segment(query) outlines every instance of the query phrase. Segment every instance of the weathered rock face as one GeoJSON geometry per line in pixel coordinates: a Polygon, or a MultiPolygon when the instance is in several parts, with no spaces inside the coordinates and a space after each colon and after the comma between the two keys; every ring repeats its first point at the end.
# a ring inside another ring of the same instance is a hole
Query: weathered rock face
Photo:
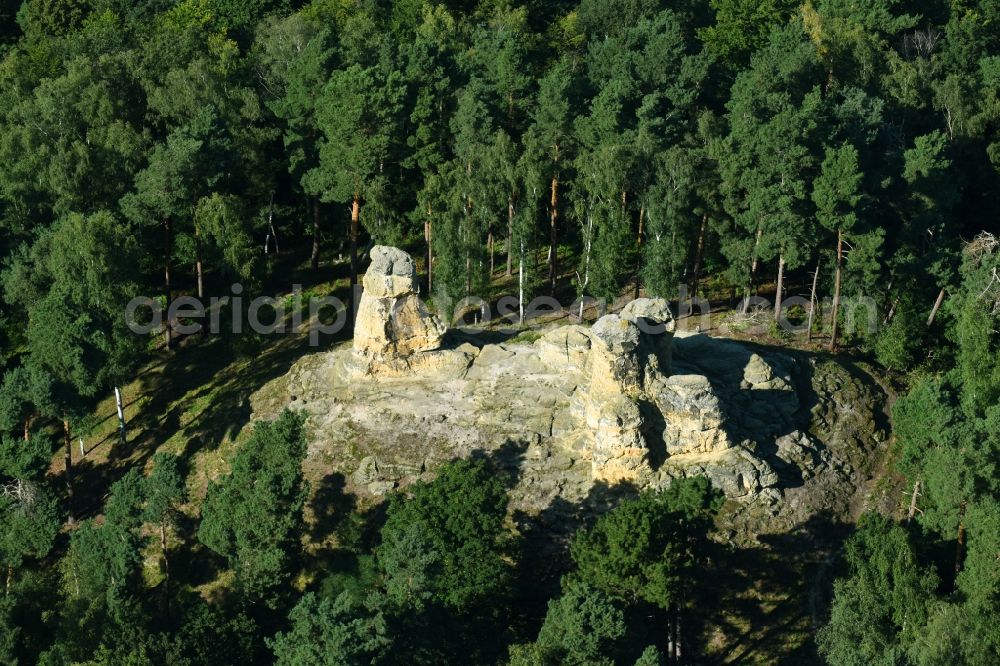
{"type": "Polygon", "coordinates": [[[441,462],[475,453],[491,457],[513,477],[512,509],[527,520],[565,522],[563,513],[604,496],[614,488],[662,488],[676,478],[704,474],[742,508],[732,515],[764,515],[771,521],[800,522],[817,510],[843,511],[865,448],[882,440],[874,425],[875,398],[859,389],[843,369],[828,362],[821,374],[806,358],[703,335],[676,336],[666,301],[642,298],[590,326],[568,325],[548,329],[535,343],[486,344],[469,333],[442,344],[443,326],[420,304],[410,257],[393,248],[376,248],[364,282],[365,293],[354,346],[308,356],[251,398],[255,418],[273,418],[285,407],[307,412],[312,466],[343,474],[352,490],[377,496],[419,478],[427,478],[441,462]],[[833,398],[851,385],[853,407],[844,410],[833,398]],[[385,314],[398,305],[409,316],[401,321],[385,314]]]}
{"type": "Polygon", "coordinates": [[[415,267],[411,257],[400,249],[376,245],[370,252],[372,262],[362,280],[363,290],[355,323],[354,350],[374,358],[393,357],[407,357],[414,353],[438,349],[445,332],[445,327],[438,318],[427,310],[417,294],[418,288],[415,267]]]}
{"type": "Polygon", "coordinates": [[[675,323],[666,300],[658,298],[638,298],[626,304],[619,314],[620,318],[635,322],[648,348],[644,352],[646,365],[653,364],[665,375],[670,375],[672,352],[672,341],[675,330],[675,323]]]}

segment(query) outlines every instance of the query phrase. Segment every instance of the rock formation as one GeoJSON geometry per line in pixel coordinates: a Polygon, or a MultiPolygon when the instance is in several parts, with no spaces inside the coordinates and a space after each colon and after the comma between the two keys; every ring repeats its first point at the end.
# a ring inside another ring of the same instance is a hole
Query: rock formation
{"type": "Polygon", "coordinates": [[[370,251],[371,263],[363,278],[363,291],[356,316],[353,346],[356,351],[378,359],[405,358],[414,353],[438,349],[445,332],[445,327],[437,317],[428,311],[419,297],[415,266],[411,257],[403,251],[392,247],[376,246],[370,251]]]}
{"type": "Polygon", "coordinates": [[[804,358],[703,335],[677,335],[667,303],[661,299],[639,299],[587,326],[569,324],[549,329],[533,342],[486,343],[483,336],[455,331],[446,340],[442,324],[419,302],[412,259],[400,250],[376,246],[366,275],[353,345],[302,357],[286,376],[267,385],[251,398],[255,418],[274,418],[285,406],[307,412],[311,459],[316,467],[344,474],[352,491],[375,496],[433,473],[435,466],[449,459],[477,454],[491,456],[513,476],[512,510],[541,521],[558,507],[595,501],[604,488],[657,488],[685,475],[705,475],[741,508],[732,515],[783,516],[786,522],[798,522],[817,510],[845,511],[861,454],[883,438],[875,426],[876,399],[834,363],[817,366],[804,358]],[[850,411],[833,407],[833,395],[855,390],[857,403],[850,411]]]}

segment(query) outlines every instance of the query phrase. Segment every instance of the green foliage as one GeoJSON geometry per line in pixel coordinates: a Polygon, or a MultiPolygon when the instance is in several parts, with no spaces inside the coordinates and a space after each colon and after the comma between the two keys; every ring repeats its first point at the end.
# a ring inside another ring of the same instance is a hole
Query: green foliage
{"type": "Polygon", "coordinates": [[[261,24],[257,37],[257,59],[261,66],[263,79],[268,96],[266,102],[269,107],[284,124],[282,135],[289,172],[301,179],[307,171],[318,167],[319,129],[317,118],[317,103],[330,72],[332,54],[328,42],[331,35],[298,13],[285,17],[271,17],[261,24]]]}
{"type": "Polygon", "coordinates": [[[27,363],[10,369],[3,377],[3,381],[0,385],[0,430],[14,430],[20,425],[31,420],[36,414],[53,415],[57,412],[54,398],[52,394],[53,386],[52,377],[36,363],[27,363]]]}
{"type": "Polygon", "coordinates": [[[216,604],[209,604],[198,598],[183,609],[177,630],[172,635],[164,634],[161,642],[154,643],[153,648],[167,664],[183,655],[192,664],[223,663],[228,661],[248,663],[257,658],[257,651],[260,646],[262,629],[243,611],[216,604]]]}
{"type": "Polygon", "coordinates": [[[61,563],[65,595],[73,611],[62,618],[62,631],[70,637],[65,646],[78,660],[103,643],[109,649],[115,641],[128,642],[128,637],[141,633],[144,620],[140,599],[142,550],[145,540],[141,533],[142,478],[134,469],[112,486],[103,521],[89,520],[83,522],[72,532],[68,551],[61,563]],[[100,631],[90,626],[93,621],[100,631]]]}
{"type": "Polygon", "coordinates": [[[290,630],[276,635],[269,643],[275,655],[275,663],[281,666],[346,666],[377,661],[385,652],[389,644],[385,623],[380,614],[371,616],[346,592],[333,599],[328,598],[320,599],[311,593],[307,593],[289,614],[290,630]]]}
{"type": "Polygon", "coordinates": [[[251,597],[261,599],[270,604],[276,603],[275,597],[290,578],[304,528],[302,512],[307,492],[301,468],[306,449],[302,417],[286,410],[274,423],[258,423],[250,438],[241,446],[232,462],[232,472],[211,484],[202,509],[202,521],[198,530],[198,539],[214,551],[227,558],[241,585],[251,597]]]}
{"type": "Polygon", "coordinates": [[[390,207],[389,176],[385,169],[386,163],[392,156],[399,138],[397,127],[402,109],[402,75],[398,70],[364,66],[355,63],[344,69],[333,72],[325,86],[317,109],[317,120],[325,138],[319,152],[319,167],[307,175],[305,185],[307,191],[319,194],[323,200],[349,203],[355,198],[365,201],[365,210],[362,219],[368,231],[376,237],[390,232],[384,227],[397,213],[390,207]]]}
{"type": "Polygon", "coordinates": [[[1000,252],[995,245],[995,238],[985,236],[974,240],[966,248],[961,269],[962,285],[952,302],[955,319],[954,336],[958,345],[956,363],[963,389],[963,407],[970,416],[981,415],[1000,400],[1000,325],[1000,279],[997,272],[1000,268],[1000,252]]]}
{"type": "Polygon", "coordinates": [[[61,512],[55,495],[44,478],[51,456],[51,442],[43,436],[36,436],[27,441],[3,436],[0,440],[0,545],[0,565],[7,568],[8,573],[20,568],[26,558],[41,558],[47,555],[52,548],[62,524],[61,512]]]}
{"type": "Polygon", "coordinates": [[[543,664],[598,664],[610,666],[619,662],[615,659],[621,649],[619,644],[626,635],[625,615],[619,604],[597,589],[584,584],[574,584],[569,587],[559,599],[550,601],[544,623],[539,633],[536,645],[543,664]]]}
{"type": "Polygon", "coordinates": [[[502,483],[483,462],[457,461],[442,467],[437,478],[431,483],[418,482],[408,489],[409,498],[397,493],[391,498],[385,525],[382,530],[382,542],[377,551],[379,563],[384,573],[387,595],[397,603],[418,608],[428,601],[441,604],[458,612],[470,612],[486,599],[498,599],[508,587],[510,573],[506,557],[509,537],[503,524],[506,513],[507,497],[502,483]]]}
{"type": "Polygon", "coordinates": [[[17,649],[19,645],[21,630],[15,623],[12,617],[15,609],[15,598],[9,594],[0,599],[0,663],[17,664],[17,649]]]}
{"type": "Polygon", "coordinates": [[[62,515],[54,493],[44,482],[36,479],[15,479],[3,482],[4,486],[0,501],[0,514],[2,521],[0,528],[0,564],[13,569],[18,569],[26,558],[41,558],[48,554],[62,525],[62,515]]]}
{"type": "Polygon", "coordinates": [[[930,449],[936,446],[948,445],[953,435],[953,428],[955,421],[954,399],[949,387],[936,377],[918,377],[906,394],[900,397],[893,407],[894,432],[903,449],[901,468],[911,476],[918,472],[930,449]]]}
{"type": "Polygon", "coordinates": [[[709,50],[718,56],[721,60],[738,64],[745,60],[749,54],[766,42],[769,32],[787,21],[796,5],[788,0],[767,0],[763,2],[756,2],[752,0],[710,0],[709,4],[715,12],[715,23],[699,31],[699,36],[709,50]]]}
{"type": "MultiPolygon", "coordinates": [[[[980,398],[997,395],[993,353],[992,281],[995,240],[985,235],[968,245],[955,298],[956,366],[944,375],[915,375],[908,392],[899,399],[892,410],[895,430],[902,452],[899,466],[920,493],[910,499],[923,532],[908,533],[905,529],[882,518],[868,517],[847,547],[850,576],[837,582],[830,622],[818,636],[821,650],[831,663],[986,664],[995,661],[1000,652],[995,619],[1000,616],[997,581],[1000,580],[1000,564],[997,561],[996,452],[1000,451],[1000,440],[996,437],[997,409],[980,398]],[[918,548],[953,551],[953,559],[943,571],[940,585],[934,571],[918,561],[918,548]],[[955,570],[954,584],[944,572],[955,570]]],[[[940,148],[914,150],[923,155],[940,153],[940,148]]],[[[925,175],[934,169],[933,160],[919,169],[925,175]]],[[[920,161],[910,153],[909,162],[920,161]]]]}
{"type": "Polygon", "coordinates": [[[696,586],[697,571],[704,562],[708,530],[724,499],[704,476],[675,480],[662,493],[647,492],[624,502],[598,519],[592,528],[577,531],[570,550],[576,568],[563,578],[563,594],[549,603],[545,620],[535,642],[510,647],[510,664],[660,664],[664,657],[648,639],[672,632],[653,627],[650,619],[667,620],[692,601],[696,586]]]}
{"type": "Polygon", "coordinates": [[[633,666],[664,666],[667,662],[663,654],[653,646],[648,646],[643,652],[633,666]]]}
{"type": "Polygon", "coordinates": [[[4,285],[10,301],[21,304],[29,314],[27,337],[34,367],[27,369],[19,392],[23,398],[29,397],[41,408],[45,400],[44,371],[79,395],[91,396],[100,388],[108,388],[130,374],[142,347],[141,339],[127,329],[122,313],[129,298],[135,294],[135,285],[128,275],[136,247],[126,226],[107,211],[88,215],[72,214],[59,220],[38,242],[20,266],[16,265],[4,273],[4,285]]]}
{"type": "Polygon", "coordinates": [[[159,523],[168,520],[171,514],[177,510],[178,505],[184,501],[186,494],[184,478],[180,468],[180,460],[174,455],[167,453],[157,453],[153,459],[153,469],[150,475],[145,479],[144,486],[145,507],[143,513],[143,519],[148,522],[159,523]]]}
{"type": "Polygon", "coordinates": [[[683,601],[690,590],[695,565],[701,557],[700,547],[711,524],[711,518],[721,506],[722,497],[705,477],[676,480],[662,493],[644,493],[634,500],[625,501],[613,511],[600,518],[592,529],[580,532],[572,543],[571,552],[577,568],[574,577],[608,594],[631,603],[641,600],[662,608],[683,601]]]}
{"type": "Polygon", "coordinates": [[[927,616],[927,597],[938,584],[934,573],[919,565],[913,546],[905,529],[878,515],[867,515],[860,521],[858,532],[847,541],[844,555],[851,571],[849,577],[837,581],[830,621],[820,632],[817,638],[821,653],[831,664],[892,664],[905,663],[907,651],[919,635],[927,616]]]}
{"type": "Polygon", "coordinates": [[[26,440],[3,436],[0,440],[0,476],[18,479],[39,479],[43,478],[51,460],[52,452],[52,443],[47,437],[39,435],[26,440]]]}
{"type": "Polygon", "coordinates": [[[813,184],[813,198],[816,204],[818,220],[825,228],[851,230],[858,221],[857,211],[862,199],[859,189],[862,181],[862,176],[859,170],[857,149],[848,144],[837,149],[827,148],[819,176],[813,184]]]}
{"type": "Polygon", "coordinates": [[[918,369],[926,359],[926,348],[924,344],[926,333],[926,319],[923,313],[913,301],[908,298],[896,304],[893,318],[889,323],[878,330],[874,342],[875,356],[884,367],[894,370],[918,369]]]}
{"type": "MultiPolygon", "coordinates": [[[[855,547],[896,565],[857,570],[886,589],[843,583],[830,648],[845,659],[931,663],[996,662],[995,522],[1000,422],[999,286],[996,238],[1000,216],[1000,63],[996,0],[927,3],[875,0],[657,2],[653,0],[593,0],[517,3],[228,0],[31,0],[2,3],[0,33],[0,432],[0,560],[13,568],[13,602],[1,596],[0,660],[49,663],[203,663],[267,661],[259,635],[286,616],[287,584],[301,570],[303,497],[301,426],[285,419],[257,429],[202,506],[201,543],[227,558],[245,595],[218,595],[253,608],[187,602],[186,562],[207,552],[187,543],[150,605],[140,571],[146,534],[158,533],[165,561],[170,540],[187,534],[184,460],[155,455],[149,479],[127,473],[107,498],[104,454],[83,461],[66,507],[94,518],[66,530],[63,547],[48,434],[65,420],[75,434],[95,405],[161,352],[125,327],[123,307],[133,296],[204,291],[207,299],[233,280],[256,287],[297,276],[307,237],[400,244],[419,256],[431,245],[435,303],[447,314],[464,296],[532,295],[544,291],[619,300],[627,288],[672,299],[680,282],[768,290],[782,260],[787,294],[801,295],[820,262],[819,298],[832,292],[833,252],[843,238],[842,302],[877,302],[878,330],[846,332],[844,352],[857,345],[910,388],[892,413],[907,486],[920,482],[908,553],[894,528],[869,528],[855,547]],[[27,583],[52,572],[57,559],[64,575],[64,610],[41,609],[27,583]],[[847,617],[876,597],[888,604],[854,652],[844,637],[847,617]],[[895,595],[924,574],[923,557],[942,562],[940,589],[895,595]],[[901,627],[894,605],[912,603],[927,619],[901,627]],[[282,253],[262,261],[265,236],[277,232],[282,253]],[[361,227],[353,239],[346,207],[358,199],[361,227]],[[945,303],[927,324],[937,294],[945,303]]],[[[330,586],[373,593],[362,608],[349,600],[311,600],[282,635],[284,648],[336,660],[339,648],[309,647],[311,631],[367,662],[388,652],[349,639],[349,626],[411,648],[412,662],[496,662],[506,643],[535,633],[517,617],[505,623],[516,560],[506,529],[503,486],[479,468],[459,466],[392,499],[378,555],[352,542],[362,574],[333,572],[330,586]]],[[[544,641],[512,649],[513,661],[658,662],[632,614],[661,624],[684,610],[713,503],[699,490],[689,500],[668,494],[627,503],[575,540],[577,563],[555,612],[573,646],[548,629],[544,641]],[[589,621],[610,632],[615,609],[625,614],[629,636],[587,645],[589,621]]],[[[133,403],[134,419],[160,419],[161,428],[133,452],[113,450],[113,467],[157,449],[174,409],[159,399],[133,403]]],[[[187,372],[188,347],[207,343],[191,337],[165,362],[171,371],[187,372]]],[[[327,294],[339,277],[327,271],[311,289],[327,294]]]]}
{"type": "Polygon", "coordinates": [[[967,521],[969,528],[969,546],[963,568],[957,578],[957,587],[964,597],[961,612],[966,620],[956,626],[946,623],[949,628],[960,640],[962,647],[961,652],[968,654],[967,663],[987,663],[1000,655],[1000,632],[995,621],[1000,615],[1000,563],[996,556],[1000,540],[1000,507],[995,497],[985,498],[970,506],[967,513],[967,521]]]}
{"type": "Polygon", "coordinates": [[[256,246],[245,221],[249,215],[242,200],[234,195],[222,195],[214,193],[199,200],[194,210],[194,220],[201,239],[207,240],[219,255],[219,263],[229,272],[244,283],[253,283],[257,276],[260,262],[256,246]]]}
{"type": "Polygon", "coordinates": [[[757,262],[783,258],[789,268],[801,266],[805,261],[811,236],[808,183],[816,172],[818,145],[822,136],[825,110],[820,89],[815,84],[820,65],[813,47],[805,38],[799,25],[793,23],[772,33],[766,46],[755,55],[750,68],[738,74],[727,108],[731,129],[719,151],[721,184],[726,210],[743,231],[723,238],[723,252],[731,262],[730,279],[749,287],[754,280],[753,269],[757,262]]]}

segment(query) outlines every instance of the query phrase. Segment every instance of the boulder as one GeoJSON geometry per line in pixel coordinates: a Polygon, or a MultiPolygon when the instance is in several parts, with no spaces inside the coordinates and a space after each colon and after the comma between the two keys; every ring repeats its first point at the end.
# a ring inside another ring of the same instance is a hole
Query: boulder
{"type": "Polygon", "coordinates": [[[418,288],[415,268],[412,258],[400,249],[383,246],[374,246],[370,254],[372,262],[361,281],[364,288],[356,316],[354,334],[354,350],[367,356],[382,359],[407,357],[415,353],[438,349],[446,330],[439,318],[428,311],[417,294],[418,288]]]}
{"type": "Polygon", "coordinates": [[[394,247],[382,246],[374,246],[370,252],[371,263],[363,278],[363,286],[366,293],[377,298],[397,298],[416,293],[418,289],[415,264],[409,254],[404,251],[394,247]]]}
{"type": "Polygon", "coordinates": [[[670,374],[674,332],[676,325],[666,299],[660,298],[638,298],[626,304],[619,314],[621,318],[635,323],[641,334],[640,362],[646,367],[647,381],[651,378],[647,375],[658,373],[665,376],[670,374]]]}
{"type": "Polygon", "coordinates": [[[721,402],[709,379],[701,374],[678,374],[665,379],[655,397],[655,403],[663,416],[664,426],[663,439],[667,455],[694,453],[712,453],[730,448],[733,444],[726,430],[726,423],[721,402]]]}
{"type": "Polygon", "coordinates": [[[648,460],[649,449],[642,433],[643,419],[637,403],[621,393],[598,400],[591,399],[587,403],[586,424],[593,434],[592,459],[592,478],[612,484],[621,481],[633,481],[651,472],[648,460]]]}
{"type": "Polygon", "coordinates": [[[579,325],[566,325],[557,327],[543,334],[536,344],[539,356],[543,363],[555,370],[568,371],[581,371],[585,369],[589,357],[591,346],[591,337],[587,329],[579,325]]]}
{"type": "Polygon", "coordinates": [[[593,435],[592,472],[594,479],[610,482],[633,480],[649,471],[648,460],[648,448],[642,433],[644,423],[636,398],[640,396],[642,387],[642,370],[637,352],[641,343],[641,335],[636,323],[612,314],[601,318],[591,327],[590,378],[584,398],[584,413],[586,425],[593,435]]]}
{"type": "Polygon", "coordinates": [[[660,298],[638,298],[625,305],[619,314],[620,317],[639,324],[642,333],[655,335],[666,333],[672,335],[675,330],[675,322],[666,299],[660,298]]]}
{"type": "Polygon", "coordinates": [[[634,393],[641,389],[641,370],[636,352],[640,344],[640,332],[635,323],[614,314],[610,314],[600,318],[591,328],[592,345],[590,362],[591,372],[590,392],[592,396],[603,395],[614,395],[621,392],[634,393]]]}

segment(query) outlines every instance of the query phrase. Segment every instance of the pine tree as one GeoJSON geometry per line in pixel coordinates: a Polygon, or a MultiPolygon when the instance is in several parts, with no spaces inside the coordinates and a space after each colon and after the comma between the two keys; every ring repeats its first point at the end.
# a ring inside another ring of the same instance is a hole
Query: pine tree
{"type": "Polygon", "coordinates": [[[563,61],[557,61],[538,83],[537,102],[532,112],[532,122],[525,135],[525,159],[529,162],[532,173],[537,174],[541,187],[537,189],[546,195],[547,203],[549,239],[548,274],[549,291],[554,293],[558,267],[558,243],[560,228],[560,184],[569,181],[576,147],[573,126],[574,119],[571,96],[574,80],[570,66],[563,61]]]}
{"type": "Polygon", "coordinates": [[[470,613],[486,599],[496,599],[503,594],[510,574],[505,558],[508,539],[503,524],[506,512],[507,496],[501,483],[482,462],[457,461],[443,466],[433,482],[416,484],[409,489],[410,498],[395,494],[391,499],[382,533],[382,542],[377,552],[379,562],[386,576],[385,585],[390,594],[409,606],[426,598],[462,613],[470,613]]]}
{"type": "Polygon", "coordinates": [[[811,218],[807,185],[815,165],[814,146],[822,122],[823,106],[820,91],[814,84],[819,66],[813,46],[804,40],[800,24],[794,24],[773,33],[767,46],[754,57],[751,67],[738,76],[727,105],[731,130],[719,153],[720,169],[726,208],[740,231],[724,239],[723,250],[731,263],[730,276],[745,285],[745,296],[748,300],[755,283],[760,262],[777,259],[778,275],[775,314],[779,314],[785,269],[799,266],[809,257],[812,234],[807,229],[811,218]]]}
{"type": "Polygon", "coordinates": [[[321,247],[321,213],[319,195],[323,192],[309,188],[307,175],[310,171],[319,168],[319,154],[323,141],[318,119],[318,104],[334,58],[330,30],[324,30],[301,14],[297,13],[283,18],[272,17],[263,23],[256,38],[260,75],[267,94],[266,104],[283,123],[282,139],[287,155],[288,171],[311,197],[312,219],[312,246],[310,262],[314,270],[318,267],[321,247]]]}
{"type": "Polygon", "coordinates": [[[343,593],[335,599],[319,599],[312,593],[307,593],[289,614],[290,631],[278,633],[269,644],[275,655],[276,663],[281,666],[347,666],[360,663],[372,663],[385,655],[390,642],[386,634],[386,624],[381,615],[370,616],[348,593],[343,593]]]}
{"type": "Polygon", "coordinates": [[[861,217],[864,206],[864,197],[862,191],[862,175],[859,168],[857,149],[848,143],[838,148],[827,148],[820,172],[813,184],[812,198],[816,205],[817,220],[822,226],[836,235],[835,269],[830,348],[836,350],[839,330],[839,308],[841,300],[842,277],[845,256],[859,255],[860,263],[881,241],[881,235],[867,229],[861,217]],[[846,244],[853,248],[848,254],[846,244]]]}
{"type": "Polygon", "coordinates": [[[905,530],[884,517],[870,514],[863,517],[857,533],[850,538],[845,547],[850,576],[835,582],[835,598],[831,611],[830,622],[820,632],[817,638],[821,654],[832,664],[892,664],[905,663],[907,650],[917,637],[927,617],[928,601],[938,581],[934,572],[919,566],[914,548],[905,530]]]}
{"type": "Polygon", "coordinates": [[[292,573],[292,566],[300,547],[299,540],[304,529],[302,511],[307,491],[301,468],[306,449],[302,418],[286,410],[274,423],[258,423],[250,437],[233,459],[231,472],[211,485],[202,508],[202,520],[198,530],[198,539],[209,548],[227,558],[241,586],[251,598],[260,600],[273,607],[281,590],[292,573]]]}
{"type": "Polygon", "coordinates": [[[636,499],[626,501],[597,521],[592,529],[578,532],[571,546],[571,554],[577,569],[570,578],[581,581],[629,604],[646,604],[661,609],[667,615],[666,642],[673,648],[685,641],[676,627],[679,617],[692,598],[694,572],[701,558],[712,517],[721,507],[722,497],[705,477],[676,480],[662,493],[643,493],[636,499]]]}
{"type": "Polygon", "coordinates": [[[409,150],[404,159],[404,166],[415,171],[422,182],[417,184],[416,207],[410,216],[423,224],[426,249],[427,292],[433,293],[433,221],[436,213],[433,202],[439,199],[434,191],[440,180],[434,173],[446,164],[450,153],[451,134],[449,124],[455,103],[453,84],[459,76],[454,52],[459,48],[456,21],[442,4],[432,8],[426,8],[414,42],[406,52],[407,65],[405,73],[413,97],[407,107],[409,111],[407,145],[409,150]]]}
{"type": "Polygon", "coordinates": [[[363,66],[356,63],[332,72],[324,88],[318,109],[318,122],[325,138],[319,152],[320,167],[308,173],[304,182],[308,191],[320,192],[321,200],[348,204],[350,208],[349,240],[350,244],[350,283],[352,288],[357,284],[359,267],[358,248],[362,219],[362,204],[365,208],[365,228],[375,238],[391,238],[395,232],[389,225],[395,218],[388,186],[397,166],[393,162],[399,141],[403,94],[403,74],[390,65],[363,66]]]}
{"type": "Polygon", "coordinates": [[[541,656],[540,663],[583,663],[610,666],[618,662],[616,658],[621,650],[621,644],[627,633],[625,615],[620,604],[599,590],[584,584],[574,584],[569,587],[560,598],[549,603],[544,623],[539,633],[536,645],[541,656]]]}
{"type": "Polygon", "coordinates": [[[20,569],[25,559],[45,557],[51,549],[62,524],[59,507],[55,495],[44,478],[51,455],[51,443],[46,437],[36,436],[27,441],[4,436],[0,441],[0,516],[4,517],[0,523],[0,564],[3,568],[5,594],[9,595],[16,570],[20,569]]]}
{"type": "Polygon", "coordinates": [[[185,500],[186,494],[185,482],[180,467],[180,460],[170,453],[157,453],[153,459],[153,470],[145,480],[143,491],[145,503],[143,511],[143,521],[154,524],[159,534],[159,544],[163,562],[164,584],[164,595],[169,604],[170,592],[170,572],[168,552],[167,530],[176,522],[180,504],[185,500]]]}

